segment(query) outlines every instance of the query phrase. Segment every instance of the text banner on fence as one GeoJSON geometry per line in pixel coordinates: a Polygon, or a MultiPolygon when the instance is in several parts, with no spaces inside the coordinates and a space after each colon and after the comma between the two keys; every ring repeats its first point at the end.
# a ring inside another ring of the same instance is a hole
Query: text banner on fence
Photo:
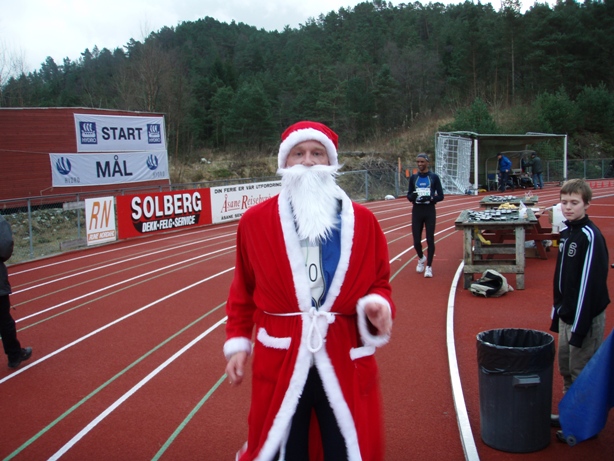
{"type": "Polygon", "coordinates": [[[119,239],[141,236],[148,234],[211,224],[210,189],[201,189],[143,194],[116,197],[118,222],[119,239]]]}
{"type": "Polygon", "coordinates": [[[150,116],[126,116],[83,114],[74,114],[77,146],[77,152],[115,152],[138,151],[151,151],[166,150],[165,126],[163,116],[154,117],[150,116]]]}
{"type": "Polygon", "coordinates": [[[266,182],[216,187],[211,188],[211,206],[213,223],[217,223],[235,220],[239,219],[247,209],[276,195],[281,191],[281,181],[274,181],[272,182],[266,182]]]}
{"type": "Polygon", "coordinates": [[[166,151],[157,151],[153,152],[114,153],[62,154],[49,154],[51,166],[53,187],[67,187],[133,183],[147,181],[169,180],[168,158],[166,151]]]}
{"type": "Polygon", "coordinates": [[[89,198],[85,199],[86,226],[87,244],[88,246],[117,240],[114,201],[114,197],[95,198],[89,198]]]}

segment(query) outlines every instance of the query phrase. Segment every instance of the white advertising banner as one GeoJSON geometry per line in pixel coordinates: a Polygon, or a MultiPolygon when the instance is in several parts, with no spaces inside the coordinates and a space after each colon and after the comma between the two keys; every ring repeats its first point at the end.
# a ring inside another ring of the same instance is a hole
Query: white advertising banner
{"type": "Polygon", "coordinates": [[[114,198],[112,197],[85,199],[86,229],[87,243],[88,246],[117,240],[115,215],[114,198]]]}
{"type": "Polygon", "coordinates": [[[151,151],[166,150],[165,125],[163,116],[154,117],[150,116],[128,116],[81,114],[74,114],[77,146],[77,152],[116,152],[139,151],[151,151]]]}
{"type": "Polygon", "coordinates": [[[211,199],[211,206],[212,222],[217,223],[235,220],[239,219],[247,209],[276,195],[281,191],[281,179],[280,181],[256,183],[218,187],[214,187],[210,189],[211,199]]]}
{"type": "Polygon", "coordinates": [[[169,180],[168,157],[166,151],[118,153],[108,154],[101,153],[79,154],[67,154],[55,153],[49,154],[52,173],[52,187],[95,186],[113,184],[133,183],[146,181],[169,180]]]}

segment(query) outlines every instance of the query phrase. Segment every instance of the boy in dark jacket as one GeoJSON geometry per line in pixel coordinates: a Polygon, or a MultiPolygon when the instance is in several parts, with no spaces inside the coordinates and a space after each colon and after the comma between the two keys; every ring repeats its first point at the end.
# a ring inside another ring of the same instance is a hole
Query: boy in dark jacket
{"type": "MultiPolygon", "coordinates": [[[[554,277],[554,295],[551,316],[551,331],[559,333],[558,356],[559,372],[563,376],[564,386],[563,391],[566,392],[602,343],[605,329],[605,310],[610,301],[608,293],[607,280],[609,265],[608,249],[604,238],[597,226],[591,221],[586,213],[592,198],[592,192],[589,185],[583,179],[574,179],[566,182],[560,190],[561,206],[567,228],[561,232],[559,250],[554,277]]],[[[552,423],[556,425],[556,417],[552,423]]]]}
{"type": "Polygon", "coordinates": [[[11,228],[9,224],[1,214],[0,217],[0,333],[4,350],[8,358],[8,366],[11,368],[18,368],[21,362],[30,358],[32,351],[31,347],[22,348],[17,338],[15,322],[10,313],[10,303],[9,296],[11,293],[11,287],[8,278],[8,272],[5,263],[12,255],[14,245],[11,228]]]}

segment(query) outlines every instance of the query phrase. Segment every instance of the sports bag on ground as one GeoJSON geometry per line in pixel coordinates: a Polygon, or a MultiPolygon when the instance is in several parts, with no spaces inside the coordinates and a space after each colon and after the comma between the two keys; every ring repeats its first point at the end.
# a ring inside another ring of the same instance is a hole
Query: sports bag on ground
{"type": "Polygon", "coordinates": [[[503,275],[496,271],[491,269],[488,269],[483,273],[481,278],[471,284],[469,289],[473,295],[488,297],[497,297],[501,296],[509,291],[513,291],[513,288],[508,284],[506,279],[503,275]]]}

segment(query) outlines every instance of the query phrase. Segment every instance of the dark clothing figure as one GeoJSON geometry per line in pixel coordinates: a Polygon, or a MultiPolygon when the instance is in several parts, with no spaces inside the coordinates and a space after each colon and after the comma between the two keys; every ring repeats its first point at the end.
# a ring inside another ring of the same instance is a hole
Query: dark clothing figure
{"type": "Polygon", "coordinates": [[[531,167],[534,189],[543,189],[543,181],[542,176],[543,170],[541,158],[536,155],[536,153],[532,153],[531,158],[529,162],[529,166],[531,167]]]}
{"type": "Polygon", "coordinates": [[[564,380],[564,392],[566,392],[602,343],[605,325],[605,310],[610,301],[607,286],[608,264],[608,249],[604,238],[599,230],[587,216],[575,221],[565,221],[567,228],[562,230],[554,279],[554,299],[551,317],[551,331],[559,332],[559,370],[564,380]]]}
{"type": "Polygon", "coordinates": [[[587,215],[576,221],[565,221],[566,228],[561,233],[558,257],[554,277],[554,298],[552,316],[552,331],[558,331],[558,324],[559,318],[567,324],[572,326],[570,344],[576,347],[581,347],[584,338],[590,330],[592,320],[605,310],[610,301],[607,284],[608,266],[608,250],[604,237],[587,215]]]}
{"type": "Polygon", "coordinates": [[[15,322],[10,313],[10,301],[9,296],[12,292],[8,277],[8,272],[5,262],[12,256],[14,243],[11,229],[9,224],[1,214],[0,217],[0,333],[5,354],[8,356],[8,366],[11,368],[17,368],[23,360],[27,360],[31,356],[32,348],[26,348],[22,349],[17,337],[15,322]]]}
{"type": "MultiPolygon", "coordinates": [[[[510,160],[505,156],[499,152],[498,157],[498,166],[500,177],[499,191],[505,191],[509,181],[509,177],[512,168],[512,164],[510,160]]],[[[512,189],[514,188],[512,184],[512,189]]]]}
{"type": "Polygon", "coordinates": [[[418,257],[421,261],[424,255],[423,254],[421,241],[422,237],[422,229],[425,227],[428,253],[425,266],[431,268],[435,250],[435,242],[434,235],[436,220],[436,215],[435,204],[444,199],[444,195],[440,179],[438,175],[430,172],[422,173],[419,172],[411,176],[409,180],[409,186],[407,198],[414,205],[412,211],[412,231],[414,246],[418,257]]]}

